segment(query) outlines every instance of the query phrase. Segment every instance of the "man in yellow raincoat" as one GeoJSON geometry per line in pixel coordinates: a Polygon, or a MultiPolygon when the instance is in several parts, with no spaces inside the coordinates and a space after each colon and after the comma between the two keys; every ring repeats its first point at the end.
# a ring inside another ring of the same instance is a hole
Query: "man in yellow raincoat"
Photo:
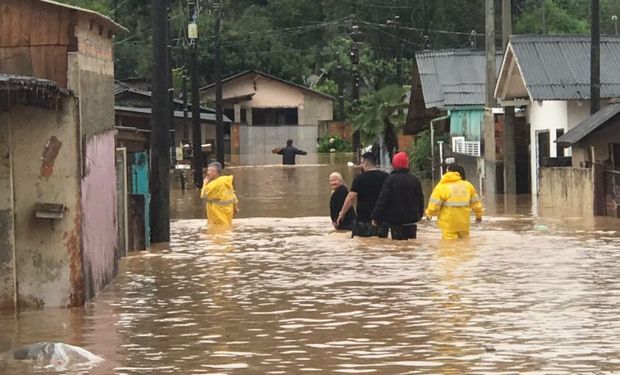
{"type": "Polygon", "coordinates": [[[474,211],[476,218],[476,222],[481,222],[484,209],[477,193],[473,185],[469,182],[461,178],[463,168],[455,163],[448,165],[447,170],[438,185],[434,188],[427,207],[425,214],[429,219],[433,216],[438,216],[438,225],[442,232],[442,239],[452,239],[465,238],[469,237],[471,211],[474,211]]]}
{"type": "Polygon", "coordinates": [[[209,164],[201,192],[201,198],[206,201],[206,208],[207,218],[209,225],[226,226],[231,226],[233,217],[238,210],[237,205],[238,201],[233,188],[233,176],[226,176],[222,175],[222,165],[218,162],[214,162],[209,164]]]}

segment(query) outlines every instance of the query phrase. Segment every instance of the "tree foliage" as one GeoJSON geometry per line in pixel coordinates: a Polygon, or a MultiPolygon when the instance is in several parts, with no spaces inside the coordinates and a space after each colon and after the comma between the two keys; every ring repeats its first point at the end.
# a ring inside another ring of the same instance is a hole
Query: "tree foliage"
{"type": "Polygon", "coordinates": [[[391,157],[398,144],[396,134],[396,130],[404,124],[405,116],[403,110],[408,106],[404,101],[405,94],[402,87],[395,85],[390,85],[376,91],[372,91],[368,93],[361,99],[354,118],[353,119],[353,128],[360,132],[366,144],[371,144],[377,137],[381,136],[388,151],[391,157]]]}
{"type": "MultiPolygon", "coordinates": [[[[359,69],[362,80],[361,90],[363,94],[397,82],[397,58],[402,50],[402,72],[406,76],[415,60],[415,52],[422,49],[483,47],[484,43],[484,0],[223,0],[223,32],[222,36],[223,74],[226,76],[250,69],[260,70],[299,84],[307,84],[308,77],[324,74],[318,88],[332,94],[343,93],[344,98],[351,98],[351,46],[354,40],[359,44],[359,69]],[[356,24],[358,33],[352,33],[356,24]]],[[[129,33],[117,35],[115,41],[115,66],[117,79],[141,78],[151,80],[151,40],[150,1],[136,0],[58,0],[63,2],[98,11],[111,17],[129,29],[129,33]]],[[[588,33],[590,19],[590,0],[513,0],[516,33],[588,33]]],[[[189,58],[186,30],[191,14],[188,0],[171,0],[170,11],[172,65],[181,75],[186,73],[189,58]]],[[[214,63],[215,14],[209,6],[213,1],[200,0],[201,9],[198,14],[199,36],[199,67],[201,84],[213,82],[214,63]]],[[[611,17],[614,13],[620,16],[620,0],[601,0],[601,24],[603,33],[613,33],[614,27],[611,17]]],[[[351,102],[347,99],[345,108],[351,108],[351,102]]],[[[347,118],[351,118],[352,112],[347,110],[347,118]]]]}

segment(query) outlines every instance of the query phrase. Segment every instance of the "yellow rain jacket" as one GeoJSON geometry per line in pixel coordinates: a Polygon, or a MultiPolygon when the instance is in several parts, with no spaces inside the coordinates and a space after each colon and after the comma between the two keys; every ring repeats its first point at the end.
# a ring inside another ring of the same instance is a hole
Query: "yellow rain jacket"
{"type": "Polygon", "coordinates": [[[206,212],[209,225],[222,225],[231,226],[233,217],[238,200],[233,189],[233,176],[220,176],[204,185],[201,191],[201,198],[206,200],[206,212]]]}
{"type": "Polygon", "coordinates": [[[482,217],[484,210],[479,197],[473,185],[467,181],[463,181],[458,172],[448,172],[443,175],[441,180],[433,190],[425,214],[427,216],[438,216],[438,226],[444,231],[463,232],[468,232],[470,227],[470,221],[471,209],[475,212],[476,217],[482,217]]]}

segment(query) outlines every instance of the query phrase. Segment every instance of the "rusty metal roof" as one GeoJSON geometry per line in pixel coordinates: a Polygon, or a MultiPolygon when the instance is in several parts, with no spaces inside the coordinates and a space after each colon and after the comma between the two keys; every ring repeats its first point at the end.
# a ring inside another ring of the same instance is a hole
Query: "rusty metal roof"
{"type": "MultiPolygon", "coordinates": [[[[510,38],[510,46],[515,56],[523,78],[532,100],[571,100],[590,99],[590,54],[591,42],[589,36],[575,36],[515,35],[510,38]]],[[[601,98],[607,98],[620,97],[620,37],[601,37],[601,98]]]]}
{"type": "Polygon", "coordinates": [[[620,113],[620,102],[606,106],[574,127],[556,140],[556,143],[566,146],[576,144],[594,132],[606,126],[610,120],[620,113]]]}
{"type": "Polygon", "coordinates": [[[59,86],[56,82],[45,79],[26,76],[4,74],[0,74],[0,96],[3,100],[0,100],[0,110],[5,110],[14,105],[21,105],[34,106],[52,109],[58,109],[62,108],[61,97],[72,96],[72,92],[59,86]]]}
{"type": "MultiPolygon", "coordinates": [[[[429,50],[417,52],[416,57],[417,65],[420,75],[425,104],[426,108],[442,108],[460,106],[484,106],[486,99],[485,91],[486,75],[486,59],[484,50],[458,49],[448,49],[446,50],[429,50]]],[[[499,52],[496,56],[496,65],[499,72],[502,56],[499,52]]]]}

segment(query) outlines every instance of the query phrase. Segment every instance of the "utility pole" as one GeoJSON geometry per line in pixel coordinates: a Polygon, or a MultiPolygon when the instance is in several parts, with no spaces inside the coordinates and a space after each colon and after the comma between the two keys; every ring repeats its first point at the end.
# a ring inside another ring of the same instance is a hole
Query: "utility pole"
{"type": "MultiPolygon", "coordinates": [[[[352,66],[351,70],[352,80],[352,100],[354,105],[359,99],[359,88],[360,80],[358,63],[359,65],[359,55],[357,37],[359,34],[359,27],[356,23],[356,0],[353,0],[353,4],[352,25],[350,34],[352,41],[350,54],[352,66]]],[[[356,162],[360,162],[360,135],[359,131],[354,131],[352,135],[352,147],[355,153],[356,162]]]]}
{"type": "Polygon", "coordinates": [[[495,105],[494,92],[497,74],[496,73],[496,57],[495,34],[495,15],[494,0],[486,0],[486,10],[485,14],[486,32],[485,42],[486,46],[486,101],[484,119],[484,161],[485,169],[484,188],[485,194],[496,194],[496,150],[495,127],[494,116],[492,110],[495,105]]]}
{"type": "Polygon", "coordinates": [[[152,5],[153,55],[151,118],[151,182],[150,186],[152,195],[151,200],[151,231],[152,243],[168,242],[170,237],[170,214],[169,167],[170,161],[169,144],[169,125],[168,74],[169,70],[168,61],[168,53],[166,36],[167,14],[167,0],[153,0],[152,5]]]}
{"type": "Polygon", "coordinates": [[[591,96],[591,104],[590,111],[592,115],[600,110],[600,19],[599,0],[592,0],[591,3],[591,82],[590,86],[591,96]]]}
{"type": "Polygon", "coordinates": [[[402,67],[403,51],[403,47],[401,31],[400,16],[396,15],[393,20],[388,20],[387,23],[388,25],[392,24],[396,27],[397,47],[396,55],[397,67],[396,65],[397,84],[402,87],[403,84],[402,79],[402,67]]]}
{"type": "Polygon", "coordinates": [[[189,131],[188,130],[188,89],[187,84],[188,78],[185,71],[182,77],[183,104],[183,134],[182,143],[188,142],[189,131]]]}
{"type": "MultiPolygon", "coordinates": [[[[174,118],[174,86],[172,68],[172,55],[171,32],[171,20],[170,13],[172,0],[168,0],[167,9],[166,35],[167,47],[167,58],[168,64],[167,68],[168,86],[168,91],[169,131],[169,155],[171,150],[174,150],[175,144],[175,136],[176,132],[174,118]]],[[[176,164],[176,158],[171,155],[171,161],[174,160],[172,164],[176,164]]]]}
{"type": "MultiPolygon", "coordinates": [[[[504,168],[504,194],[517,194],[516,173],[516,159],[515,124],[515,106],[508,106],[504,108],[503,154],[504,168]]],[[[512,33],[512,7],[511,0],[502,0],[502,42],[504,54],[509,42],[509,38],[512,33]]]]}
{"type": "Polygon", "coordinates": [[[198,2],[189,4],[191,8],[193,4],[192,21],[188,26],[188,36],[190,40],[190,61],[191,83],[191,94],[192,102],[191,106],[192,114],[192,167],[194,171],[194,185],[198,188],[202,188],[203,178],[202,140],[200,114],[199,84],[198,79],[198,32],[197,28],[198,2]]]}
{"type": "Polygon", "coordinates": [[[222,84],[222,72],[221,49],[222,28],[223,2],[220,0],[214,1],[214,6],[217,13],[216,18],[215,31],[216,35],[215,46],[215,87],[216,109],[216,156],[218,163],[219,161],[224,169],[225,166],[224,134],[223,113],[222,84]]]}

